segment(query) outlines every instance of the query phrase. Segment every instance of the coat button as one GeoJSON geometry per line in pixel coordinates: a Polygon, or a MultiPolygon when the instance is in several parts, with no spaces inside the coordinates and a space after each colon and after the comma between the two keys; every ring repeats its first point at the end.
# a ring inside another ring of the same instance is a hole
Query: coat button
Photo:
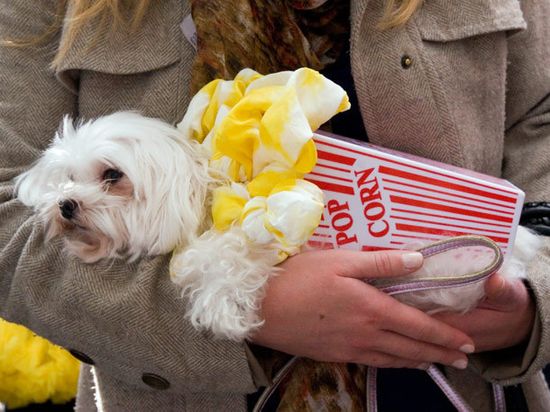
{"type": "Polygon", "coordinates": [[[407,55],[403,55],[401,59],[401,65],[404,69],[408,69],[412,65],[413,61],[411,57],[407,55]]]}
{"type": "Polygon", "coordinates": [[[83,353],[79,351],[72,349],[68,349],[69,353],[74,357],[82,362],[90,365],[94,365],[95,363],[90,357],[83,353]]]}
{"type": "Polygon", "coordinates": [[[149,373],[144,373],[142,376],[142,381],[147,385],[155,389],[160,390],[164,390],[169,388],[170,384],[166,379],[159,376],[155,374],[149,373]]]}

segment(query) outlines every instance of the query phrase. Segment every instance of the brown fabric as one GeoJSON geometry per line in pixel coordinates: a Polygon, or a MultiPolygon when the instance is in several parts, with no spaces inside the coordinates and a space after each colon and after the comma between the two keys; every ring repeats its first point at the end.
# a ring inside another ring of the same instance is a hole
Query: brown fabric
{"type": "Polygon", "coordinates": [[[238,0],[229,2],[224,0],[191,0],[192,14],[197,31],[198,52],[195,61],[191,89],[193,94],[210,81],[217,78],[232,79],[242,68],[249,67],[263,74],[271,72],[296,69],[305,66],[319,70],[327,64],[335,61],[341,52],[349,32],[349,0],[329,0],[324,4],[308,9],[301,9],[301,2],[286,1],[238,0]]]}
{"type": "Polygon", "coordinates": [[[339,411],[360,412],[366,410],[366,373],[367,369],[364,365],[324,363],[302,358],[296,363],[287,379],[283,380],[278,390],[278,396],[280,400],[277,410],[281,412],[306,411],[339,411]]]}
{"type": "MultiPolygon", "coordinates": [[[[48,67],[59,38],[43,49],[0,49],[0,316],[25,325],[65,347],[77,349],[94,359],[101,407],[104,411],[128,411],[173,410],[208,411],[245,409],[245,393],[254,391],[264,377],[252,374],[259,367],[245,345],[214,340],[207,334],[197,333],[183,317],[185,306],[168,279],[166,257],[142,260],[132,264],[84,265],[62,253],[59,243],[43,245],[43,232],[29,211],[13,198],[12,178],[31,165],[51,139],[64,113],[91,117],[130,107],[174,123],[181,119],[188,103],[193,51],[177,26],[190,11],[187,1],[165,0],[152,7],[138,33],[103,35],[92,50],[88,46],[94,27],[85,28],[55,74],[48,67]],[[154,373],[170,381],[168,391],[152,390],[141,381],[142,373],[154,373]]],[[[351,61],[360,107],[371,142],[507,178],[526,190],[528,200],[550,200],[550,41],[550,1],[484,0],[429,0],[404,28],[381,33],[374,28],[383,10],[383,0],[352,0],[351,5],[351,61]],[[403,55],[411,56],[412,65],[406,70],[400,64],[403,55]]],[[[536,299],[539,321],[526,348],[504,358],[491,354],[476,358],[475,368],[453,374],[453,382],[476,411],[490,411],[492,402],[488,395],[488,380],[506,384],[523,383],[531,411],[550,410],[548,392],[539,370],[550,360],[550,241],[545,241],[545,249],[529,268],[528,278],[536,299]]],[[[0,7],[0,37],[39,34],[48,26],[56,1],[1,0],[0,7]]],[[[86,379],[82,379],[79,410],[94,411],[86,379]]]]}

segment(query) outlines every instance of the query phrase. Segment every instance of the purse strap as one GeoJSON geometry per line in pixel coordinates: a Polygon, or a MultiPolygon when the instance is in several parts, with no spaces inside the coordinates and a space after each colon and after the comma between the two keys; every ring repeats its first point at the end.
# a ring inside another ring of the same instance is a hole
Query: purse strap
{"type": "MultiPolygon", "coordinates": [[[[494,251],[494,258],[487,266],[471,274],[457,277],[423,278],[382,288],[381,290],[389,295],[433,289],[448,288],[467,285],[485,280],[499,269],[504,261],[501,250],[495,242],[488,238],[482,236],[468,235],[448,238],[418,249],[425,259],[451,250],[466,247],[477,246],[489,248],[494,251]]],[[[454,390],[442,372],[434,365],[430,365],[426,371],[432,379],[459,412],[471,412],[472,410],[458,392],[454,390]]],[[[367,412],[377,412],[376,381],[376,368],[369,367],[367,374],[367,412]]],[[[495,412],[505,412],[506,408],[503,389],[500,385],[492,384],[495,412]]]]}
{"type": "Polygon", "coordinates": [[[501,250],[497,244],[487,237],[471,235],[467,235],[448,238],[417,249],[426,258],[452,250],[465,247],[476,246],[484,247],[493,250],[494,254],[493,260],[486,266],[475,272],[466,275],[439,277],[424,277],[410,280],[396,284],[383,287],[380,290],[390,295],[433,289],[451,288],[457,286],[464,286],[473,283],[479,282],[484,280],[499,269],[503,262],[503,258],[501,250]]]}

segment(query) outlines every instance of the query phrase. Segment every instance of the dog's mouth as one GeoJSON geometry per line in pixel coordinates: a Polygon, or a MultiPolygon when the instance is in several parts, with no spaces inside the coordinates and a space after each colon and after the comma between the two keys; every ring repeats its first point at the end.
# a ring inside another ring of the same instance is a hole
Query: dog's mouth
{"type": "Polygon", "coordinates": [[[86,263],[92,263],[109,256],[113,252],[112,239],[103,233],[96,230],[92,227],[87,226],[78,221],[72,221],[63,223],[62,235],[64,235],[67,249],[86,263]]]}
{"type": "Polygon", "coordinates": [[[93,240],[95,231],[97,232],[90,224],[84,221],[81,216],[77,215],[69,219],[63,217],[61,213],[56,213],[48,224],[48,239],[61,235],[71,240],[75,240],[87,243],[95,243],[93,240]]]}
{"type": "Polygon", "coordinates": [[[65,219],[60,216],[59,223],[63,231],[68,232],[66,233],[75,232],[85,232],[89,231],[89,228],[87,227],[81,222],[77,219],[73,219],[69,220],[65,219]]]}
{"type": "Polygon", "coordinates": [[[124,253],[125,244],[124,229],[121,217],[111,210],[102,214],[80,207],[77,213],[72,214],[69,219],[58,210],[51,208],[43,217],[46,224],[46,242],[58,236],[64,238],[66,249],[88,264],[106,257],[115,257],[124,253]]]}

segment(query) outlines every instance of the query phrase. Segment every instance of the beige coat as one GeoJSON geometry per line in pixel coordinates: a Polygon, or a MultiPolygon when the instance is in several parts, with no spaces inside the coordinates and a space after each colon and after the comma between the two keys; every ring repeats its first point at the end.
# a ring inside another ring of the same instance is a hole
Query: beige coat
{"type": "MultiPolygon", "coordinates": [[[[95,411],[94,396],[104,411],[162,411],[245,410],[245,395],[265,379],[245,344],[212,340],[207,334],[196,332],[183,318],[185,305],[168,278],[166,255],[133,263],[85,265],[63,254],[59,243],[43,244],[43,231],[30,211],[13,198],[12,178],[30,165],[50,141],[64,113],[90,118],[123,109],[133,109],[174,122],[181,120],[190,97],[187,90],[194,51],[178,27],[190,8],[182,0],[155,1],[140,31],[134,34],[116,33],[111,38],[99,37],[92,48],[93,30],[84,30],[55,73],[49,67],[59,37],[54,38],[49,48],[0,49],[0,316],[26,325],[56,343],[85,355],[96,366],[83,368],[77,409],[95,411]]],[[[379,33],[374,26],[381,13],[382,0],[353,0],[352,5],[352,66],[361,110],[371,142],[507,178],[526,190],[528,200],[550,201],[550,0],[483,0],[426,0],[423,9],[402,29],[379,33]],[[413,59],[410,68],[402,68],[401,58],[406,55],[413,59]]],[[[477,356],[468,372],[448,371],[450,378],[476,411],[491,410],[488,380],[510,385],[522,382],[531,411],[550,410],[550,395],[539,371],[550,359],[550,277],[550,241],[541,255],[530,267],[529,278],[537,304],[538,320],[528,345],[505,352],[477,356]]],[[[0,36],[24,37],[42,33],[51,20],[54,1],[3,0],[0,6],[0,36]]]]}

